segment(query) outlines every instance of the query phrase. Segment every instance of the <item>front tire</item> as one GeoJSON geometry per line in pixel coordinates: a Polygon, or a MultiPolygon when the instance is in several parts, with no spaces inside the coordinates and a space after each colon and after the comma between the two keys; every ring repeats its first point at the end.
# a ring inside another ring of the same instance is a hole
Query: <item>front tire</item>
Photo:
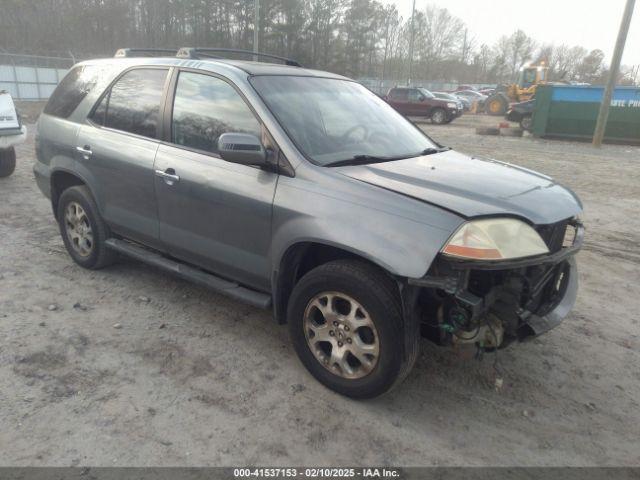
{"type": "Polygon", "coordinates": [[[440,125],[445,123],[447,119],[447,116],[445,110],[441,108],[437,108],[432,111],[431,116],[431,121],[432,123],[440,125]]]}
{"type": "Polygon", "coordinates": [[[16,155],[14,147],[4,150],[0,150],[0,178],[8,177],[14,172],[16,164],[16,155]]]}
{"type": "Polygon", "coordinates": [[[106,241],[110,235],[109,229],[100,215],[96,204],[87,186],[75,186],[67,189],[62,193],[58,202],[57,217],[61,235],[68,253],[77,264],[88,269],[100,269],[113,263],[117,259],[117,254],[106,246],[106,241]]]}
{"type": "Polygon", "coordinates": [[[508,99],[504,95],[500,94],[495,94],[486,99],[484,107],[485,111],[488,115],[499,116],[503,116],[506,112],[509,106],[508,99]]]}
{"type": "Polygon", "coordinates": [[[519,123],[521,129],[527,131],[531,132],[532,126],[532,116],[530,115],[526,115],[521,118],[521,119],[519,123]]]}
{"type": "Polygon", "coordinates": [[[403,354],[402,311],[398,291],[392,280],[374,266],[356,260],[340,260],[322,265],[305,274],[293,290],[288,307],[288,321],[290,336],[299,358],[310,373],[325,386],[341,394],[355,398],[371,398],[385,393],[408,374],[417,355],[410,355],[406,361],[403,354]]]}

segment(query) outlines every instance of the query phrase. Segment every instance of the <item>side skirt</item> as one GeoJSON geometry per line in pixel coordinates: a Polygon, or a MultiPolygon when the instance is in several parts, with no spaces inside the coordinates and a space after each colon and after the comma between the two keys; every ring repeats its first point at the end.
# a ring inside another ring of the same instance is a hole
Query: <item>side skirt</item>
{"type": "Polygon", "coordinates": [[[183,263],[165,257],[159,254],[119,239],[111,238],[105,241],[108,247],[120,253],[148,264],[170,272],[184,279],[206,287],[218,293],[260,308],[269,309],[272,303],[270,295],[244,287],[234,282],[226,280],[183,263]]]}

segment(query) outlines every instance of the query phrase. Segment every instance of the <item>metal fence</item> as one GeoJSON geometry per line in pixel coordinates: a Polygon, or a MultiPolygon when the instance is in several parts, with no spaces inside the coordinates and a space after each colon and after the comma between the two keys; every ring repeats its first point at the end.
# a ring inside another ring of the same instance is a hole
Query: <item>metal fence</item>
{"type": "MultiPolygon", "coordinates": [[[[382,95],[386,94],[389,89],[396,86],[405,85],[406,87],[406,83],[388,80],[381,81],[381,80],[374,78],[361,78],[357,81],[377,94],[382,95]]],[[[438,82],[422,80],[415,80],[410,84],[414,87],[421,87],[434,92],[441,91],[445,92],[457,89],[459,85],[457,82],[438,82]]],[[[478,89],[487,88],[494,88],[496,84],[476,84],[467,83],[464,84],[478,89]]]]}
{"type": "Polygon", "coordinates": [[[75,62],[74,57],[51,57],[28,55],[19,55],[0,52],[0,90],[7,90],[15,100],[47,100],[58,83],[64,76],[68,70],[75,62]]]}

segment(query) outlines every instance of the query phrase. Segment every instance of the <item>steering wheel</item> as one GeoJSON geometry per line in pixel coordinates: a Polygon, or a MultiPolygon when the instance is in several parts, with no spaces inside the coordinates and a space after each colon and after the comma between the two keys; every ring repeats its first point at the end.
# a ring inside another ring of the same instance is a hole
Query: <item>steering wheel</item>
{"type": "Polygon", "coordinates": [[[363,137],[362,140],[367,140],[369,137],[369,130],[365,125],[361,124],[357,124],[347,130],[341,137],[341,138],[345,143],[353,133],[359,129],[361,129],[363,133],[363,137]]]}

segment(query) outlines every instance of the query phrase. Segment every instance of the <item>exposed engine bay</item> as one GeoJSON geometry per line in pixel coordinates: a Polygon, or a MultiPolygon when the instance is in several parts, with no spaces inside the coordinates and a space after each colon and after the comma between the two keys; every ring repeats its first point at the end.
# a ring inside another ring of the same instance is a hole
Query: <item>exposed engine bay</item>
{"type": "MultiPolygon", "coordinates": [[[[564,315],[549,316],[569,295],[568,290],[577,271],[572,257],[581,247],[583,232],[582,225],[576,220],[567,220],[551,226],[539,227],[538,231],[549,246],[550,254],[540,258],[533,258],[502,262],[479,262],[461,261],[442,255],[434,263],[425,277],[409,282],[414,285],[423,287],[417,298],[417,307],[422,335],[440,345],[473,344],[485,350],[505,347],[515,340],[521,341],[544,332],[560,323],[564,315]]],[[[575,293],[570,300],[572,306],[575,299],[575,293]]]]}

